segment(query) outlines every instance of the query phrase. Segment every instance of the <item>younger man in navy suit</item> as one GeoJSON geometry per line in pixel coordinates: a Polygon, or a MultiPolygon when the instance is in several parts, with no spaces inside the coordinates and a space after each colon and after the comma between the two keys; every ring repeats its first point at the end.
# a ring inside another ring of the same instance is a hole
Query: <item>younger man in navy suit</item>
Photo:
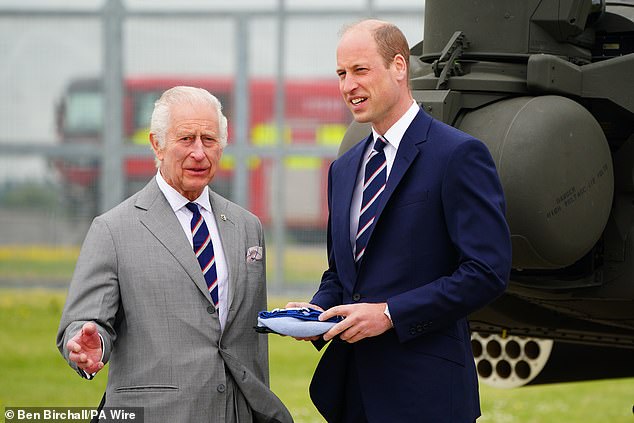
{"type": "Polygon", "coordinates": [[[504,292],[511,266],[511,247],[502,188],[490,153],[482,142],[427,115],[413,100],[408,83],[409,51],[407,41],[398,27],[384,21],[366,20],[346,28],[337,47],[337,68],[341,94],[357,122],[372,123],[372,133],[333,163],[329,173],[328,268],[311,303],[290,302],[287,307],[308,306],[323,310],[322,321],[336,315],[346,318],[323,335],[323,339],[309,338],[319,345],[332,339],[316,370],[311,385],[311,399],[328,422],[428,422],[439,423],[474,422],[480,414],[478,383],[471,349],[467,316],[504,292]]]}

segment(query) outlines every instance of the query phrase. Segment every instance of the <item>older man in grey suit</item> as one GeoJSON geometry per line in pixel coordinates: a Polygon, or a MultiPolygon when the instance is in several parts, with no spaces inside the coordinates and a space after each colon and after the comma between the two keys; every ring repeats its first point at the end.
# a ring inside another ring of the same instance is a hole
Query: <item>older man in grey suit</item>
{"type": "Polygon", "coordinates": [[[205,90],[189,87],[175,87],[165,92],[157,102],[152,117],[150,139],[159,171],[146,187],[110,211],[94,220],[85,240],[72,281],[57,336],[58,348],[71,366],[82,376],[90,379],[109,361],[109,372],[105,398],[105,407],[144,407],[144,422],[291,422],[292,418],[282,403],[269,389],[267,340],[252,329],[259,310],[266,309],[264,242],[261,224],[255,216],[211,191],[208,186],[215,173],[227,139],[227,123],[218,100],[205,90]]]}

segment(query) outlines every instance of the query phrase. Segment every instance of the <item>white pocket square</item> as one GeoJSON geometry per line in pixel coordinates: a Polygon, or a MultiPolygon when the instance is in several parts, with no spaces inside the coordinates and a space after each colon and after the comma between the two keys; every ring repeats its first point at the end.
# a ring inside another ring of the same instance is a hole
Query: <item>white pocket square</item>
{"type": "Polygon", "coordinates": [[[259,261],[263,259],[262,258],[263,251],[261,246],[253,246],[248,248],[246,256],[246,261],[249,262],[259,261]]]}

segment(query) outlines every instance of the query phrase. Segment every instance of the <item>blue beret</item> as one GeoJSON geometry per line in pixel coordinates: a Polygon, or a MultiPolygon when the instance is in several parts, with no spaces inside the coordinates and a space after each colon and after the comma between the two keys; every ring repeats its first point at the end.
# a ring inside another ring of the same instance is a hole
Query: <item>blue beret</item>
{"type": "Polygon", "coordinates": [[[289,308],[287,309],[275,309],[271,311],[262,311],[258,313],[258,324],[255,328],[256,331],[262,333],[273,333],[301,338],[317,336],[326,332],[337,323],[342,320],[338,315],[323,322],[318,320],[321,311],[309,308],[289,308]]]}

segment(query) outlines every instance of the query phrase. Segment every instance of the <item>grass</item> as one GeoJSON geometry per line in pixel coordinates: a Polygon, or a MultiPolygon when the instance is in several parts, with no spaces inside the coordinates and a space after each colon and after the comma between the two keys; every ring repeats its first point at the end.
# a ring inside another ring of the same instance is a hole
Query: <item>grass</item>
{"type": "MultiPolygon", "coordinates": [[[[107,379],[101,375],[89,382],[80,378],[67,366],[55,347],[55,335],[64,301],[65,294],[58,291],[0,289],[0,409],[9,406],[95,406],[100,400],[107,379]]],[[[510,390],[498,390],[485,386],[481,387],[483,417],[477,422],[488,423],[545,423],[568,422],[599,423],[629,423],[633,422],[632,407],[634,400],[634,378],[612,380],[533,386],[510,390]]],[[[319,356],[309,343],[297,342],[290,338],[270,335],[271,387],[288,407],[298,423],[324,423],[308,398],[308,385],[319,356]]],[[[282,306],[288,301],[284,298],[270,298],[270,307],[282,306]]]]}
{"type": "Polygon", "coordinates": [[[11,406],[86,406],[98,403],[105,385],[105,379],[93,383],[84,383],[64,362],[55,347],[55,335],[65,296],[58,292],[36,291],[18,291],[0,290],[0,325],[2,332],[0,339],[0,382],[0,407],[11,406]]]}
{"type": "Polygon", "coordinates": [[[483,417],[478,419],[478,423],[549,423],[566,422],[599,423],[631,423],[634,419],[633,413],[634,399],[634,378],[530,386],[508,390],[497,389],[486,386],[481,386],[481,404],[483,417]]]}

